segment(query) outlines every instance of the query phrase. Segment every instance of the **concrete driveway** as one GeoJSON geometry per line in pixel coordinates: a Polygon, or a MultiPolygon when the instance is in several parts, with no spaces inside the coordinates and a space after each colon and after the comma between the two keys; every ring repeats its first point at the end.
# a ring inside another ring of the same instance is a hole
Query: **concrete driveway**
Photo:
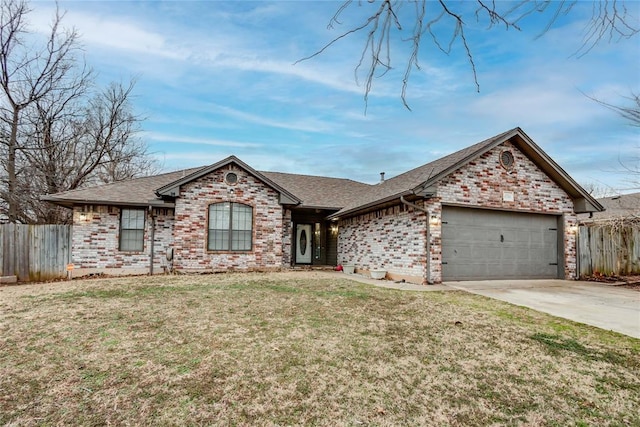
{"type": "Polygon", "coordinates": [[[545,313],[628,335],[640,339],[640,292],[620,287],[589,282],[554,280],[504,280],[495,281],[445,282],[447,286],[534,309],[545,313]]]}

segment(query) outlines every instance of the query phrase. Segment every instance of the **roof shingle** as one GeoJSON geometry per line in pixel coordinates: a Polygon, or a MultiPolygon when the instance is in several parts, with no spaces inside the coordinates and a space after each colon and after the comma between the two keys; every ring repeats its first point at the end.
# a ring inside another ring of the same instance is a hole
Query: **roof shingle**
{"type": "Polygon", "coordinates": [[[439,179],[441,175],[449,172],[449,169],[459,164],[485,150],[493,144],[501,141],[519,129],[517,128],[500,134],[436,160],[423,165],[384,181],[384,182],[371,187],[369,191],[362,194],[349,200],[349,203],[344,205],[342,209],[333,216],[338,216],[346,214],[370,205],[376,204],[380,201],[399,197],[411,193],[411,190],[428,181],[439,179]]]}
{"type": "Polygon", "coordinates": [[[269,185],[279,187],[279,190],[295,197],[286,203],[299,203],[300,207],[335,210],[329,217],[334,218],[357,213],[413,193],[420,194],[421,186],[428,187],[470,161],[498,145],[510,140],[515,143],[574,199],[585,202],[578,212],[599,211],[602,207],[550,158],[519,128],[515,128],[401,174],[375,185],[371,185],[347,179],[273,172],[255,171],[234,156],[212,165],[94,187],[69,191],[47,196],[42,199],[65,206],[81,204],[145,205],[155,203],[162,204],[155,191],[180,184],[207,173],[223,164],[234,162],[247,170],[269,185]]]}

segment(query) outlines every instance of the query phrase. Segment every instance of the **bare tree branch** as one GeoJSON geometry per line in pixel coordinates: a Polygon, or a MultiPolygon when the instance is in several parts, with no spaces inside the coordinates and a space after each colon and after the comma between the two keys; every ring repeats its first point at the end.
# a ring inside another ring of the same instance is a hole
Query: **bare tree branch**
{"type": "Polygon", "coordinates": [[[588,95],[583,92],[585,96],[603,106],[615,112],[623,118],[627,120],[629,124],[636,127],[640,127],[640,94],[632,92],[630,96],[623,97],[629,102],[629,105],[616,105],[605,102],[592,96],[588,95]]]}
{"type": "MultiPolygon", "coordinates": [[[[357,12],[364,10],[364,18],[357,24],[336,36],[314,53],[299,60],[295,64],[315,58],[340,41],[361,32],[366,34],[361,54],[354,69],[356,81],[359,85],[359,72],[364,68],[364,99],[366,112],[369,96],[373,88],[374,79],[382,77],[392,69],[392,52],[397,46],[396,41],[412,43],[409,53],[404,61],[406,65],[402,80],[401,99],[404,106],[410,110],[407,95],[408,84],[413,70],[421,70],[418,59],[424,33],[428,32],[434,45],[443,53],[449,55],[458,42],[464,52],[470,65],[476,90],[480,90],[477,70],[470,41],[466,32],[466,21],[471,10],[468,2],[455,2],[447,0],[430,1],[426,0],[370,0],[366,2],[356,2],[345,0],[331,19],[327,27],[332,29],[343,24],[342,16],[351,11],[357,12]],[[412,35],[403,39],[403,29],[411,27],[403,24],[408,21],[413,23],[412,35]],[[414,8],[406,14],[399,14],[400,9],[413,2],[414,8]],[[448,28],[450,36],[444,44],[441,39],[443,28],[448,28]]],[[[547,33],[562,16],[571,12],[578,0],[549,1],[545,0],[523,0],[516,3],[481,0],[475,0],[476,7],[472,14],[476,21],[489,20],[489,29],[498,26],[508,29],[520,30],[520,22],[531,15],[547,13],[551,16],[537,38],[547,33]]],[[[638,17],[632,17],[623,0],[594,0],[592,16],[585,30],[582,42],[575,55],[582,57],[602,41],[610,42],[635,36],[640,30],[634,26],[638,17]]]]}
{"type": "Polygon", "coordinates": [[[64,222],[69,220],[69,212],[39,201],[42,195],[75,189],[85,185],[130,178],[148,172],[154,166],[146,146],[137,136],[142,118],[134,115],[130,101],[136,81],[131,81],[128,85],[112,84],[100,92],[94,93],[94,74],[85,64],[80,55],[79,39],[75,30],[63,30],[62,25],[63,14],[56,10],[48,36],[39,50],[24,44],[28,31],[24,23],[29,10],[23,0],[7,0],[0,5],[0,132],[0,219],[4,216],[11,222],[64,222]]]}

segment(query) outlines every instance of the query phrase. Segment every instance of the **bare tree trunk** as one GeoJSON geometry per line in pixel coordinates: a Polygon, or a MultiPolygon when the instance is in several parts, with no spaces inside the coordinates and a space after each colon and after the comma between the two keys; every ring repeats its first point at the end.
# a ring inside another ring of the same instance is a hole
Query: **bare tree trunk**
{"type": "Polygon", "coordinates": [[[7,216],[10,223],[16,223],[18,216],[18,207],[16,191],[17,184],[16,169],[17,129],[18,131],[19,110],[17,106],[13,106],[13,111],[10,137],[8,143],[8,153],[6,167],[7,172],[8,208],[7,216]]]}
{"type": "Polygon", "coordinates": [[[96,94],[90,92],[94,76],[78,55],[81,49],[76,30],[64,30],[61,26],[63,15],[56,10],[50,32],[40,48],[33,44],[26,27],[26,18],[30,11],[25,0],[1,0],[0,5],[0,127],[1,145],[0,167],[0,217],[5,217],[11,222],[55,222],[69,220],[69,215],[61,212],[60,208],[39,200],[42,195],[74,189],[84,185],[132,177],[146,172],[152,163],[145,145],[136,136],[141,119],[132,113],[130,98],[135,82],[126,86],[111,84],[96,94]]]}

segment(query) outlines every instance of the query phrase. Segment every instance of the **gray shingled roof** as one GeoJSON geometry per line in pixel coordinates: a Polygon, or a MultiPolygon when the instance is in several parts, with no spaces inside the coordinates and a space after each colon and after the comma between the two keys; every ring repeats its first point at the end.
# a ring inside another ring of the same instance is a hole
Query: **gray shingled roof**
{"type": "Polygon", "coordinates": [[[604,221],[614,219],[640,219],[640,192],[638,193],[634,193],[609,197],[601,198],[597,199],[600,204],[603,205],[606,210],[603,212],[594,212],[590,219],[590,214],[581,214],[579,217],[580,221],[584,223],[598,221],[604,221]]]}
{"type": "Polygon", "coordinates": [[[275,172],[260,172],[265,176],[282,187],[287,189],[297,197],[302,200],[301,207],[318,208],[328,208],[339,209],[347,204],[352,199],[369,190],[373,186],[371,185],[347,179],[303,175],[275,172]]]}
{"type": "Polygon", "coordinates": [[[175,181],[200,169],[200,167],[171,172],[163,174],[144,177],[102,185],[72,190],[42,197],[43,200],[70,207],[75,204],[101,204],[124,205],[148,205],[149,201],[158,199],[155,193],[156,189],[175,181]]]}
{"type": "Polygon", "coordinates": [[[337,217],[388,201],[398,199],[402,195],[412,194],[413,189],[423,184],[437,181],[457,167],[486,151],[494,144],[503,142],[510,135],[519,130],[516,128],[503,133],[416,168],[396,176],[374,186],[368,191],[352,199],[338,212],[331,216],[337,217]]]}
{"type": "MultiPolygon", "coordinates": [[[[205,166],[158,175],[140,178],[103,185],[68,191],[46,196],[41,199],[65,206],[76,204],[148,205],[151,200],[161,204],[155,192],[160,188],[164,187],[209,167],[205,166]]],[[[348,199],[372,186],[347,179],[272,172],[258,172],[274,183],[290,192],[302,201],[300,207],[323,208],[335,210],[339,209],[346,203],[348,199]]]]}
{"type": "Polygon", "coordinates": [[[389,203],[398,202],[400,197],[412,194],[419,194],[425,189],[477,157],[508,140],[513,142],[572,197],[576,206],[576,212],[600,211],[603,207],[583,189],[558,165],[547,155],[519,128],[515,128],[409,171],[375,185],[366,184],[347,179],[303,175],[274,172],[263,172],[255,171],[233,156],[212,165],[89,188],[70,191],[44,197],[43,199],[65,206],[77,204],[147,205],[153,202],[162,204],[156,194],[157,190],[179,184],[209,172],[218,165],[227,162],[236,162],[261,179],[267,184],[292,195],[298,200],[291,199],[288,203],[300,201],[300,207],[333,209],[337,210],[330,218],[353,215],[389,203]]]}

